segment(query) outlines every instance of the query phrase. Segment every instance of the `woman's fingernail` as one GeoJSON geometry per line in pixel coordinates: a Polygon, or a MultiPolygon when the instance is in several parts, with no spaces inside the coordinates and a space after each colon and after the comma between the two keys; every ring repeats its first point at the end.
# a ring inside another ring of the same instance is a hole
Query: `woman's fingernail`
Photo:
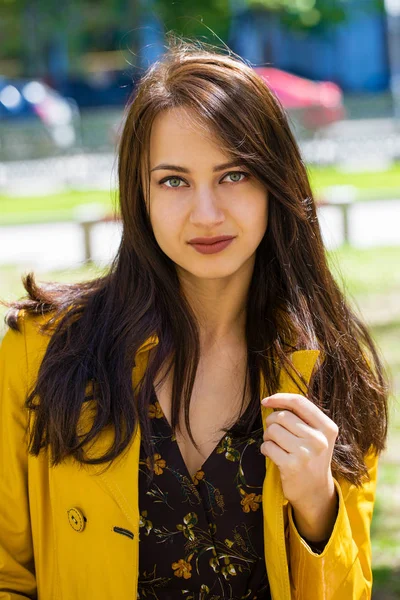
{"type": "Polygon", "coordinates": [[[267,397],[263,399],[262,402],[263,405],[266,405],[268,402],[269,397],[267,397]]]}

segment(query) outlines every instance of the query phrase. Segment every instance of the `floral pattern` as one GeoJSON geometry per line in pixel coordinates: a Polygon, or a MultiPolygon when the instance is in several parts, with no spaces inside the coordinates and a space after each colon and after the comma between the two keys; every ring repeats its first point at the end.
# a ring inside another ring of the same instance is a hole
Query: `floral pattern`
{"type": "Polygon", "coordinates": [[[148,408],[153,430],[154,460],[147,459],[142,445],[139,469],[139,505],[140,509],[139,534],[139,568],[138,599],[165,600],[178,597],[184,600],[271,600],[265,565],[262,516],[262,487],[265,474],[265,459],[260,450],[263,434],[261,413],[250,436],[235,437],[231,431],[225,434],[198,471],[190,477],[175,438],[153,390],[153,401],[148,408]]]}
{"type": "Polygon", "coordinates": [[[156,475],[161,475],[163,472],[163,470],[166,466],[166,462],[161,456],[159,453],[155,453],[153,457],[154,461],[154,465],[152,467],[151,462],[149,456],[146,460],[146,464],[149,470],[153,470],[156,475]]]}
{"type": "Polygon", "coordinates": [[[191,564],[183,559],[179,559],[179,561],[177,562],[172,563],[172,568],[174,571],[174,575],[178,577],[182,577],[185,579],[189,579],[191,576],[191,572],[192,568],[191,564]]]}
{"type": "Polygon", "coordinates": [[[195,474],[193,478],[193,482],[196,486],[204,477],[204,471],[200,470],[198,470],[195,474]]]}
{"type": "Polygon", "coordinates": [[[262,500],[262,495],[257,495],[254,493],[247,493],[242,489],[240,487],[240,492],[243,497],[241,501],[242,510],[247,513],[251,511],[249,510],[255,511],[260,508],[260,504],[262,500]]]}
{"type": "Polygon", "coordinates": [[[163,417],[163,414],[160,403],[158,401],[154,401],[156,402],[150,404],[149,407],[148,415],[150,419],[155,418],[159,419],[163,417]]]}

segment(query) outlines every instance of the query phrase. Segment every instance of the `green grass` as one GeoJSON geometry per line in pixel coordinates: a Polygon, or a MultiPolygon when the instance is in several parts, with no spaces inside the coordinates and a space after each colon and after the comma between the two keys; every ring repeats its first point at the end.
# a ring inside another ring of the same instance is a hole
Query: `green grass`
{"type": "Polygon", "coordinates": [[[374,172],[370,170],[363,172],[345,172],[333,167],[326,167],[322,168],[310,167],[308,169],[311,184],[314,192],[317,198],[323,195],[324,188],[340,185],[351,185],[357,187],[357,195],[356,199],[359,200],[400,197],[400,162],[393,165],[389,170],[374,172]]]}
{"type": "MultiPolygon", "coordinates": [[[[118,199],[117,191],[68,191],[61,193],[32,197],[0,195],[0,225],[22,224],[72,220],[76,218],[74,211],[79,205],[96,203],[102,206],[107,213],[113,213],[118,199]]],[[[308,169],[312,186],[317,199],[323,197],[325,188],[336,185],[354,185],[357,189],[357,200],[396,197],[400,198],[400,163],[396,163],[391,169],[381,172],[346,173],[331,167],[322,168],[312,167],[308,169]]]]}
{"type": "Polygon", "coordinates": [[[25,197],[0,195],[0,225],[39,223],[58,221],[68,221],[76,219],[75,211],[79,206],[89,204],[98,204],[108,213],[113,213],[117,197],[116,192],[100,191],[71,191],[50,195],[43,196],[25,197]]]}
{"type": "Polygon", "coordinates": [[[343,279],[344,286],[350,294],[362,297],[366,297],[370,294],[384,294],[388,292],[400,291],[400,247],[385,247],[362,249],[353,248],[348,246],[344,246],[328,253],[331,268],[339,279],[343,279]]]}
{"type": "MultiPolygon", "coordinates": [[[[374,600],[393,600],[400,597],[400,400],[400,268],[400,248],[380,248],[361,250],[344,247],[329,254],[329,260],[334,271],[343,282],[351,297],[363,315],[367,315],[371,326],[371,332],[381,351],[391,377],[393,391],[390,403],[390,427],[387,450],[381,458],[379,466],[377,495],[372,526],[372,540],[374,575],[374,600]],[[387,308],[394,298],[393,315],[387,308]]],[[[21,272],[12,267],[0,268],[0,297],[10,300],[19,297],[23,290],[20,280],[21,272]]],[[[37,273],[39,280],[74,281],[92,278],[101,272],[97,267],[91,266],[68,271],[48,273],[37,273]]],[[[0,306],[0,338],[4,328],[2,322],[5,309],[0,306]]]]}

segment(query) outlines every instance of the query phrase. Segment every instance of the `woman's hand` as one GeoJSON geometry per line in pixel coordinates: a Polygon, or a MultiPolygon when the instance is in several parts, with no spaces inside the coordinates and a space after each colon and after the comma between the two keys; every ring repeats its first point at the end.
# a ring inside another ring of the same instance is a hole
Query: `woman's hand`
{"type": "Polygon", "coordinates": [[[297,529],[302,536],[311,541],[318,541],[329,538],[336,518],[337,506],[337,496],[331,470],[331,463],[334,446],[338,433],[338,426],[307,398],[298,394],[286,393],[278,393],[262,400],[262,404],[267,407],[277,409],[266,418],[266,425],[261,452],[276,464],[280,472],[284,495],[292,506],[297,529]]]}

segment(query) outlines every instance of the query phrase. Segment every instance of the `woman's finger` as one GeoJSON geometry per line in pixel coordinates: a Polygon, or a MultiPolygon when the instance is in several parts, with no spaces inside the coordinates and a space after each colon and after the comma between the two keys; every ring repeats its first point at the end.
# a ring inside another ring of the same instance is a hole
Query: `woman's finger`
{"type": "Polygon", "coordinates": [[[335,423],[307,398],[298,394],[284,393],[278,393],[262,400],[262,404],[270,408],[277,408],[290,410],[312,427],[327,434],[329,438],[333,437],[337,438],[338,429],[335,423]]]}
{"type": "Polygon", "coordinates": [[[311,427],[296,415],[292,412],[288,410],[276,410],[268,416],[265,420],[266,428],[273,423],[277,423],[284,427],[294,435],[300,438],[305,438],[309,436],[314,429],[311,427]]]}

